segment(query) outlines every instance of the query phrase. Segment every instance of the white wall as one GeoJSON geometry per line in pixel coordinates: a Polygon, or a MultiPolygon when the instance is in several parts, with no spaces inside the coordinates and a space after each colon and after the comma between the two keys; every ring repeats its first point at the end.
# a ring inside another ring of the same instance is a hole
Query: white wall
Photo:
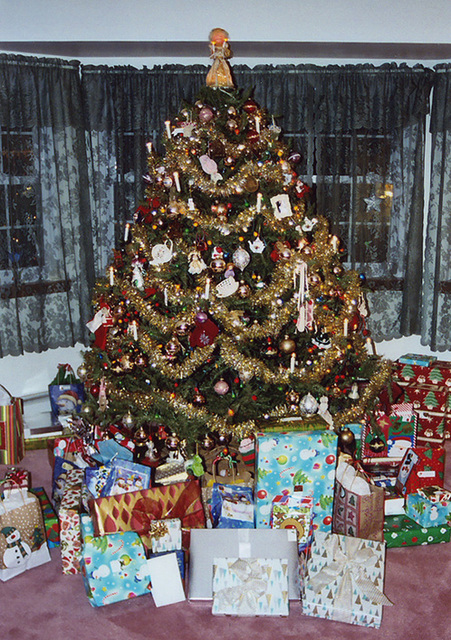
{"type": "MultiPolygon", "coordinates": [[[[136,58],[81,59],[82,64],[128,64],[139,67],[170,63],[192,64],[199,63],[208,64],[208,33],[214,26],[229,30],[233,49],[233,41],[368,42],[450,43],[451,0],[375,0],[280,0],[276,3],[272,0],[198,0],[194,3],[183,0],[121,0],[79,0],[73,5],[56,0],[17,0],[2,3],[0,27],[0,51],[3,42],[68,41],[205,41],[205,56],[198,58],[136,58]]],[[[25,396],[43,393],[56,372],[58,363],[70,363],[75,370],[81,362],[82,344],[72,349],[59,349],[39,354],[28,354],[15,358],[8,356],[0,360],[0,383],[7,387],[14,396],[25,396]]],[[[407,352],[432,353],[429,349],[421,346],[418,336],[378,344],[378,353],[392,360],[407,352]]],[[[234,64],[297,63],[312,62],[318,64],[359,62],[359,60],[294,59],[234,58],[234,64]]],[[[436,355],[443,359],[451,359],[451,351],[436,355]]],[[[426,61],[424,66],[432,66],[436,61],[426,61]]],[[[409,65],[422,61],[408,60],[409,65]]],[[[376,64],[385,60],[371,61],[376,64]]]]}

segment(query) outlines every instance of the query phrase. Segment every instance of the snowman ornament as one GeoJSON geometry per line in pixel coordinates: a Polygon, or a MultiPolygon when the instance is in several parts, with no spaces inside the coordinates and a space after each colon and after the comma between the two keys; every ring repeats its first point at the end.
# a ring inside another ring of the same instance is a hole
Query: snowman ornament
{"type": "Polygon", "coordinates": [[[26,563],[31,554],[31,550],[28,544],[21,540],[21,534],[16,528],[9,526],[2,528],[1,532],[5,537],[7,545],[3,555],[3,562],[6,568],[14,568],[26,563]]]}

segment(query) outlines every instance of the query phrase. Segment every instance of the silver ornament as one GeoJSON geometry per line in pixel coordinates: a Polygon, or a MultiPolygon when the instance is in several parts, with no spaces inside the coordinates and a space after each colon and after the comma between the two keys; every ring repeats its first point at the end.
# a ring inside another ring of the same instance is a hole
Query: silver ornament
{"type": "Polygon", "coordinates": [[[250,262],[250,255],[244,248],[240,247],[233,253],[232,258],[233,262],[242,272],[250,262]]]}

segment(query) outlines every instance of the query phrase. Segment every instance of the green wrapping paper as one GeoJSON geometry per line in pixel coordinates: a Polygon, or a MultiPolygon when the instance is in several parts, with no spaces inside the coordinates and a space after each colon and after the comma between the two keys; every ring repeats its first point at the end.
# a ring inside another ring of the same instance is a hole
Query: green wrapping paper
{"type": "Polygon", "coordinates": [[[384,524],[384,538],[387,548],[404,547],[449,542],[451,535],[451,528],[446,525],[436,526],[425,528],[418,524],[413,520],[404,515],[393,515],[391,516],[386,516],[384,524]]]}

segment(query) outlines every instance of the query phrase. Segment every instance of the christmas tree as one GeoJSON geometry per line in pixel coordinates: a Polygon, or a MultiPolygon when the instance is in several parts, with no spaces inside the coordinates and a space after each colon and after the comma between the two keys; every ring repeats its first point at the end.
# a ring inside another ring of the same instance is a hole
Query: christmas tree
{"type": "Polygon", "coordinates": [[[295,173],[299,155],[280,139],[281,130],[270,115],[249,94],[235,88],[227,58],[231,55],[226,32],[216,28],[210,35],[213,64],[195,105],[183,105],[175,120],[164,123],[163,138],[165,153],[161,158],[149,141],[145,202],[136,210],[133,225],[126,225],[122,246],[116,248],[107,276],[96,283],[93,300],[95,314],[90,326],[96,337],[78,372],[85,381],[88,399],[83,408],[83,420],[103,428],[119,423],[129,428],[162,429],[193,446],[211,432],[232,435],[239,439],[253,433],[261,422],[269,418],[321,416],[334,429],[362,417],[375,402],[388,377],[388,367],[374,354],[365,319],[367,312],[360,274],[343,268],[344,250],[339,238],[331,234],[327,220],[315,211],[311,191],[295,173]]]}

